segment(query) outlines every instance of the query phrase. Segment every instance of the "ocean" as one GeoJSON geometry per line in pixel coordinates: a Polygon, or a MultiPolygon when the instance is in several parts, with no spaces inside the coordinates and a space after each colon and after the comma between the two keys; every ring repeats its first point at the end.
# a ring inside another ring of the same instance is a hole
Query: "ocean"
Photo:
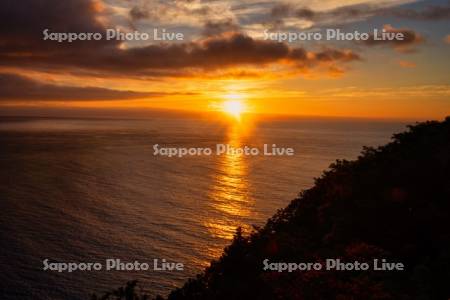
{"type": "Polygon", "coordinates": [[[138,280],[143,290],[153,295],[165,295],[204,269],[212,259],[218,258],[238,227],[248,232],[255,226],[260,226],[280,208],[285,207],[301,190],[309,188],[327,167],[337,159],[356,159],[363,146],[377,146],[387,143],[392,135],[405,129],[406,122],[332,119],[289,119],[243,122],[226,122],[202,117],[161,115],[150,119],[108,119],[5,117],[0,119],[0,219],[1,263],[0,283],[3,299],[63,299],[67,300],[88,299],[93,292],[100,294],[123,285],[130,280],[138,280]],[[128,262],[152,262],[157,259],[183,263],[184,271],[89,271],[61,272],[43,270],[43,261],[47,259],[52,262],[101,262],[113,258],[128,262]],[[154,155],[154,144],[166,147],[183,148],[196,147],[215,148],[217,144],[227,144],[237,147],[247,146],[262,149],[263,144],[294,148],[294,156],[249,156],[233,154],[172,157],[154,155]]]}

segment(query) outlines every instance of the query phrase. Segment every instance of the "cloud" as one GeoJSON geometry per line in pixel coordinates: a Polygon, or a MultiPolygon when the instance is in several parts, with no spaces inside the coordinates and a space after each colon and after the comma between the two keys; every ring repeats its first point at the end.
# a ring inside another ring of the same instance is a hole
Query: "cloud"
{"type": "Polygon", "coordinates": [[[304,21],[311,21],[316,18],[317,13],[309,8],[305,7],[298,8],[295,4],[291,3],[276,3],[271,9],[269,17],[271,19],[265,23],[273,28],[281,28],[287,25],[287,21],[291,21],[297,18],[304,21]]]}
{"type": "Polygon", "coordinates": [[[337,25],[359,21],[376,16],[392,17],[406,19],[422,21],[433,21],[450,19],[450,4],[440,5],[426,5],[418,9],[412,9],[395,6],[401,4],[401,2],[384,2],[376,3],[369,2],[340,6],[329,9],[322,10],[312,9],[307,6],[290,3],[279,3],[274,5],[270,11],[270,16],[274,24],[283,24],[283,19],[295,17],[305,21],[314,21],[314,26],[316,27],[327,24],[337,25]]]}
{"type": "Polygon", "coordinates": [[[203,35],[206,36],[211,36],[220,35],[227,32],[235,32],[239,31],[239,26],[231,19],[224,19],[226,20],[212,21],[208,21],[204,24],[203,35]]]}
{"type": "Polygon", "coordinates": [[[39,101],[65,101],[114,100],[137,99],[160,96],[166,95],[163,93],[149,92],[122,91],[103,88],[89,87],[83,87],[61,86],[35,81],[19,75],[3,73],[0,73],[0,101],[28,100],[39,101]]]}
{"type": "Polygon", "coordinates": [[[405,9],[399,9],[391,11],[391,15],[396,17],[414,20],[429,21],[446,20],[450,19],[450,3],[445,5],[429,5],[425,7],[421,10],[405,9]]]}
{"type": "Polygon", "coordinates": [[[444,37],[444,42],[448,44],[450,44],[450,34],[444,37]]]}
{"type": "Polygon", "coordinates": [[[287,3],[276,3],[271,9],[271,16],[275,18],[284,17],[285,17],[291,14],[290,13],[294,8],[293,4],[287,3]]]}
{"type": "Polygon", "coordinates": [[[323,50],[313,54],[314,59],[318,60],[316,61],[327,62],[342,61],[347,62],[360,59],[359,55],[350,50],[345,51],[328,48],[328,49],[323,50]]]}
{"type": "Polygon", "coordinates": [[[135,21],[141,19],[145,19],[150,17],[150,14],[148,9],[142,7],[136,6],[135,6],[131,8],[129,12],[131,18],[135,21]]]}
{"type": "Polygon", "coordinates": [[[412,9],[401,7],[386,7],[382,5],[364,4],[358,4],[356,5],[351,5],[338,8],[330,12],[330,14],[343,18],[351,18],[376,16],[388,16],[412,20],[431,21],[441,20],[450,18],[450,4],[440,5],[426,5],[418,9],[412,9]]]}
{"type": "MultiPolygon", "coordinates": [[[[0,33],[2,40],[0,43],[0,53],[4,55],[7,54],[16,55],[20,54],[25,55],[31,51],[44,51],[51,52],[54,48],[81,47],[85,46],[92,47],[92,41],[79,41],[70,45],[62,44],[57,47],[49,44],[42,40],[42,31],[46,28],[56,31],[67,32],[102,32],[104,28],[97,18],[101,11],[101,5],[97,2],[86,0],[67,0],[63,1],[55,0],[36,1],[32,0],[25,0],[19,1],[7,0],[0,3],[0,33]]],[[[95,44],[105,44],[105,41],[95,41],[95,44]]],[[[117,42],[107,42],[110,44],[117,44],[117,42]]]]}
{"type": "Polygon", "coordinates": [[[401,66],[403,68],[415,68],[417,66],[416,63],[409,61],[403,60],[399,60],[401,61],[398,61],[399,66],[401,66]]]}
{"type": "Polygon", "coordinates": [[[295,15],[299,18],[301,19],[312,20],[315,18],[316,14],[314,11],[306,7],[302,7],[304,8],[300,8],[295,11],[295,15]]]}
{"type": "Polygon", "coordinates": [[[370,88],[348,87],[324,90],[319,90],[316,94],[320,94],[326,97],[334,97],[357,98],[377,97],[380,99],[384,98],[387,99],[394,99],[400,97],[412,98],[421,97],[429,100],[432,97],[437,97],[441,98],[450,96],[450,85],[435,85],[422,85],[400,86],[392,88],[370,88]]]}
{"type": "Polygon", "coordinates": [[[364,41],[364,44],[368,46],[389,46],[400,52],[410,52],[414,51],[414,46],[418,45],[424,41],[424,38],[413,30],[405,28],[397,29],[386,23],[383,28],[388,33],[402,33],[404,38],[402,39],[404,40],[396,39],[391,40],[387,39],[379,40],[375,40],[374,35],[371,35],[367,41],[364,41]]]}
{"type": "Polygon", "coordinates": [[[20,55],[0,54],[0,64],[14,66],[65,70],[72,68],[95,72],[107,72],[113,74],[119,74],[161,76],[185,75],[193,70],[211,71],[222,68],[251,65],[256,66],[281,63],[297,63],[305,66],[312,67],[321,61],[348,62],[359,58],[358,54],[348,51],[334,50],[333,54],[328,50],[324,52],[311,53],[313,58],[306,55],[307,51],[302,48],[292,48],[285,44],[272,41],[257,40],[240,33],[235,33],[228,35],[216,36],[194,42],[151,45],[143,47],[124,49],[107,45],[90,48],[58,48],[57,43],[53,42],[56,49],[50,52],[42,52],[36,51],[25,56],[20,55]]]}
{"type": "Polygon", "coordinates": [[[321,10],[316,10],[307,6],[290,3],[284,3],[280,4],[276,4],[271,10],[270,15],[273,20],[279,24],[282,24],[285,18],[296,18],[305,21],[314,21],[313,25],[317,27],[326,24],[331,24],[336,25],[344,23],[352,22],[366,18],[374,15],[386,6],[386,4],[376,5],[368,3],[364,3],[349,5],[335,7],[331,9],[321,10]]]}
{"type": "MultiPolygon", "coordinates": [[[[43,39],[42,31],[47,28],[52,32],[105,32],[105,25],[98,20],[104,12],[102,6],[95,2],[87,0],[48,0],[42,1],[26,0],[20,1],[6,0],[0,4],[0,31],[2,38],[0,45],[0,66],[49,71],[83,73],[102,76],[141,76],[164,77],[184,76],[201,71],[208,72],[223,68],[245,67],[250,66],[259,67],[273,64],[288,65],[304,68],[313,68],[318,65],[327,63],[332,64],[344,63],[359,59],[359,55],[349,50],[329,49],[315,52],[311,52],[302,47],[293,47],[274,41],[259,40],[238,32],[239,27],[234,19],[225,17],[217,20],[208,20],[203,27],[204,38],[198,40],[179,43],[153,44],[138,47],[134,46],[123,47],[120,41],[77,41],[70,43],[60,43],[43,39]]],[[[147,16],[147,10],[134,10],[134,18],[143,18],[147,16]]],[[[188,6],[190,10],[200,9],[196,6],[188,6]]],[[[282,8],[280,13],[284,13],[282,8]]]]}

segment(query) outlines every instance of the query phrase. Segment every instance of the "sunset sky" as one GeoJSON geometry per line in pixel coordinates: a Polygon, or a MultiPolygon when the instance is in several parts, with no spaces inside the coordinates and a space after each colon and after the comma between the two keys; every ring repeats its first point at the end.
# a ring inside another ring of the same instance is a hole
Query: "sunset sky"
{"type": "Polygon", "coordinates": [[[450,1],[444,1],[306,0],[302,1],[222,0],[157,1],[149,0],[71,0],[19,1],[7,0],[0,3],[0,114],[33,114],[40,115],[76,112],[119,110],[125,113],[155,108],[202,111],[219,110],[229,100],[245,104],[245,110],[252,113],[383,118],[442,118],[450,113],[450,1]],[[184,33],[184,41],[76,41],[71,43],[43,40],[43,29],[54,32],[105,32],[106,28],[152,33],[154,28],[184,33]],[[405,33],[405,41],[304,41],[289,43],[264,39],[264,32],[322,32],[329,28],[339,28],[345,32],[361,31],[371,33],[375,29],[405,33]]]}

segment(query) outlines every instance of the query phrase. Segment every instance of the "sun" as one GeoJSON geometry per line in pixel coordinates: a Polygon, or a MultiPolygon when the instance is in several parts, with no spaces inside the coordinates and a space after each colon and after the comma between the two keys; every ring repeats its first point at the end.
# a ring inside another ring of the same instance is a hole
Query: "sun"
{"type": "Polygon", "coordinates": [[[227,100],[223,102],[222,107],[222,111],[236,118],[236,119],[240,119],[242,113],[245,112],[245,105],[243,101],[239,100],[227,100]]]}

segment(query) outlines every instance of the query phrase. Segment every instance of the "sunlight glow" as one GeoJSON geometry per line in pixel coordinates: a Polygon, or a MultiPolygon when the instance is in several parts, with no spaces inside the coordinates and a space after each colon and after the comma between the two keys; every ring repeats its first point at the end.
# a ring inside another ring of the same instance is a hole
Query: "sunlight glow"
{"type": "Polygon", "coordinates": [[[245,106],[243,102],[239,100],[228,100],[222,103],[222,111],[238,119],[239,119],[242,113],[245,112],[245,106]]]}

